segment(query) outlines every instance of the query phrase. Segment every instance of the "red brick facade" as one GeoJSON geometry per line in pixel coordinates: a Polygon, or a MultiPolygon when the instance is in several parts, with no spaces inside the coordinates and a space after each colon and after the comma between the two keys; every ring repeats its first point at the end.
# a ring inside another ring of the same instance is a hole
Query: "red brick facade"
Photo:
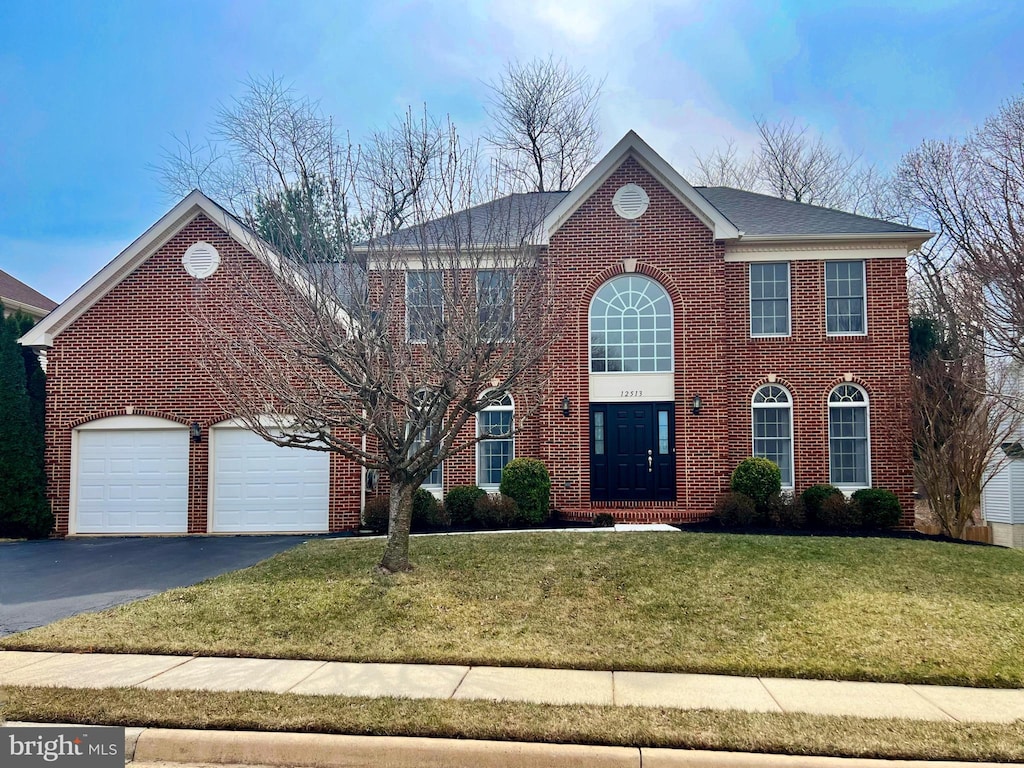
{"type": "MultiPolygon", "coordinates": [[[[47,443],[48,491],[59,534],[68,534],[72,473],[71,449],[73,428],[100,418],[130,414],[157,417],[188,425],[197,420],[206,436],[210,426],[228,418],[206,371],[201,368],[202,342],[195,322],[201,311],[209,312],[243,266],[251,276],[265,284],[267,292],[275,290],[270,273],[210,218],[200,215],[176,234],[127,277],[55,337],[47,356],[47,443]],[[181,260],[186,249],[200,239],[217,247],[222,264],[214,275],[200,282],[186,273],[181,260]]],[[[330,530],[348,530],[359,525],[361,476],[358,467],[332,455],[329,521],[330,530]]],[[[208,529],[209,441],[205,439],[189,446],[188,532],[205,533],[208,529]]]]}
{"type": "MultiPolygon", "coordinates": [[[[824,261],[844,259],[843,252],[825,244],[790,261],[791,334],[783,338],[751,338],[748,263],[733,260],[703,221],[630,155],[550,238],[542,265],[556,288],[556,310],[564,325],[546,364],[552,372],[547,402],[527,420],[515,443],[515,455],[541,457],[552,475],[553,505],[570,518],[585,520],[602,511],[621,521],[696,521],[707,517],[737,463],[752,453],[751,398],[756,389],[770,380],[784,385],[792,395],[795,490],[829,480],[828,396],[833,387],[848,380],[860,385],[870,397],[870,485],[894,490],[904,506],[906,524],[912,521],[912,464],[907,434],[908,322],[904,259],[865,257],[867,335],[828,337],[825,328],[824,261]],[[625,272],[624,259],[636,259],[636,272],[659,282],[673,304],[676,499],[657,501],[591,501],[589,315],[590,300],[606,281],[625,272]],[[638,183],[650,197],[649,209],[637,220],[624,220],[613,211],[612,196],[623,184],[638,183]],[[704,401],[699,416],[690,412],[694,394],[704,401]],[[561,412],[565,396],[570,404],[568,417],[561,412]]],[[[59,533],[68,533],[72,431],[90,420],[129,413],[156,416],[187,425],[197,420],[204,430],[227,417],[200,362],[201,350],[194,318],[243,264],[271,289],[271,278],[248,252],[211,220],[201,215],[178,232],[126,278],[56,336],[48,356],[47,453],[51,497],[59,533]],[[181,266],[182,253],[198,239],[212,243],[220,252],[223,266],[206,281],[190,277],[181,266]]],[[[332,456],[329,529],[350,529],[359,526],[361,472],[353,463],[332,456]]],[[[209,461],[208,441],[190,444],[188,532],[206,532],[208,523],[209,461]]],[[[444,463],[444,488],[477,483],[476,449],[470,448],[444,463]]],[[[476,435],[472,420],[462,436],[469,443],[476,435]]]]}

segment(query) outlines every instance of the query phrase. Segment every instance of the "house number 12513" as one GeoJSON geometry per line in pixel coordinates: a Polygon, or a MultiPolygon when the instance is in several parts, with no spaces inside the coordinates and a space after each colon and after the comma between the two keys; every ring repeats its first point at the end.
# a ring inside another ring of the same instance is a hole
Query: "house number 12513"
{"type": "Polygon", "coordinates": [[[619,397],[627,398],[643,397],[643,390],[622,390],[619,397]]]}

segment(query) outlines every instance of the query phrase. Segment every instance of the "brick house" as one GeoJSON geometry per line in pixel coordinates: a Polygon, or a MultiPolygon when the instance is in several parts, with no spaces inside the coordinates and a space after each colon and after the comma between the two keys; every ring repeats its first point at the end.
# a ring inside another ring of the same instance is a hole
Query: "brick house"
{"type": "MultiPolygon", "coordinates": [[[[542,458],[552,474],[553,504],[568,518],[587,520],[603,510],[623,521],[695,521],[707,516],[737,462],[752,454],[770,457],[782,467],[784,485],[796,491],[829,480],[842,488],[883,487],[896,492],[912,522],[912,461],[907,433],[908,315],[905,274],[907,253],[931,237],[927,231],[727,188],[693,188],[632,131],[570,192],[506,197],[493,205],[540,204],[546,213],[536,242],[540,264],[553,285],[565,328],[550,352],[552,376],[546,404],[513,435],[485,441],[445,462],[426,484],[438,494],[459,483],[495,487],[505,462],[515,455],[542,458]]],[[[188,196],[21,341],[49,351],[47,435],[50,494],[60,533],[334,531],[357,527],[366,492],[364,472],[336,456],[271,446],[232,422],[196,363],[200,342],[186,320],[190,308],[240,269],[270,274],[251,233],[198,191],[188,196]]],[[[515,415],[515,394],[481,412],[467,442],[479,433],[499,434],[515,415]]],[[[410,284],[425,277],[409,272],[410,284]]]]}

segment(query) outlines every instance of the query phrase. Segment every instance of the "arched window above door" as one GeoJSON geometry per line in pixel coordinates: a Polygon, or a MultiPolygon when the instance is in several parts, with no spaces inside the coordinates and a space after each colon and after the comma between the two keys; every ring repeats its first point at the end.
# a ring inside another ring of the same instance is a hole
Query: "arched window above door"
{"type": "Polygon", "coordinates": [[[668,294],[662,286],[652,279],[638,274],[619,275],[602,285],[592,300],[589,314],[590,336],[590,371],[597,373],[671,372],[673,364],[672,337],[673,309],[668,294]]]}

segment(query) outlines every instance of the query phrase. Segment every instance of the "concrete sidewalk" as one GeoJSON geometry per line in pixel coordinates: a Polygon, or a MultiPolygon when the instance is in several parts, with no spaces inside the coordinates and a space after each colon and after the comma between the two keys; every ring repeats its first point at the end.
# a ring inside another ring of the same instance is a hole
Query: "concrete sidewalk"
{"type": "Polygon", "coordinates": [[[801,713],[958,722],[986,722],[1007,723],[1024,718],[1024,689],[978,689],[961,687],[638,672],[621,672],[403,664],[367,664],[319,661],[122,654],[75,654],[11,651],[0,651],[0,685],[60,686],[92,688],[115,687],[225,691],[248,690],[316,695],[522,701],[555,704],[582,704],[801,713]]]}

